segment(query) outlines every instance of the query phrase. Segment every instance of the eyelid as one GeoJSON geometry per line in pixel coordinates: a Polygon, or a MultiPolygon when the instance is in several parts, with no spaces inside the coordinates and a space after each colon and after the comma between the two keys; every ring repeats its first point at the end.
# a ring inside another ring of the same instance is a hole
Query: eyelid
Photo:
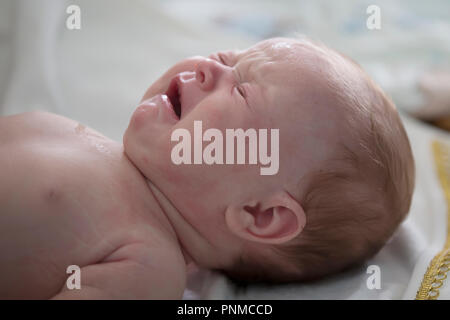
{"type": "MultiPolygon", "coordinates": [[[[233,68],[236,74],[237,84],[232,88],[238,90],[238,93],[241,95],[245,102],[248,107],[249,107],[249,104],[247,100],[247,93],[244,87],[241,83],[241,75],[237,69],[233,68]]],[[[216,55],[220,63],[224,64],[223,65],[231,67],[231,66],[227,64],[226,59],[226,55],[220,52],[216,54],[216,55]]]]}
{"type": "Polygon", "coordinates": [[[247,99],[247,91],[244,86],[242,81],[242,77],[239,71],[240,70],[235,69],[236,76],[237,82],[236,88],[244,99],[247,105],[248,107],[249,105],[247,99]]]}
{"type": "Polygon", "coordinates": [[[220,53],[218,53],[217,56],[218,57],[220,62],[226,66],[228,66],[228,65],[225,60],[224,58],[224,54],[220,53]]]}
{"type": "Polygon", "coordinates": [[[246,91],[244,86],[240,84],[238,84],[233,87],[238,91],[239,96],[240,94],[243,99],[244,99],[246,106],[250,108],[250,105],[248,101],[247,91],[246,91]]]}
{"type": "Polygon", "coordinates": [[[243,86],[239,84],[234,87],[238,90],[238,91],[241,96],[245,99],[246,99],[247,95],[246,96],[246,92],[243,86]]]}

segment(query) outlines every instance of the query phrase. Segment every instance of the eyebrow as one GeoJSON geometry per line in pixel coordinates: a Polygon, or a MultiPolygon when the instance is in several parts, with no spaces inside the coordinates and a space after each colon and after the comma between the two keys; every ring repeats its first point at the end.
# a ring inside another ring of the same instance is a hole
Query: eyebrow
{"type": "Polygon", "coordinates": [[[217,52],[217,56],[218,56],[220,60],[224,61],[228,65],[230,65],[230,63],[227,63],[231,61],[235,63],[231,63],[234,66],[236,63],[237,58],[237,54],[233,51],[229,50],[227,51],[221,51],[217,52]]]}
{"type": "MultiPolygon", "coordinates": [[[[271,60],[266,57],[260,57],[263,59],[258,59],[258,51],[252,52],[245,51],[239,52],[239,50],[227,50],[216,52],[217,57],[222,60],[228,65],[234,69],[233,73],[235,73],[237,78],[240,83],[251,82],[259,87],[263,96],[265,96],[264,92],[267,86],[261,82],[257,80],[261,77],[254,74],[254,71],[259,69],[258,64],[266,60],[271,60]],[[240,61],[242,64],[242,59],[246,59],[244,66],[240,68],[235,67],[240,61]],[[245,75],[242,69],[245,69],[246,74],[245,75]]],[[[246,90],[247,97],[246,98],[246,103],[251,109],[250,100],[257,98],[250,99],[249,91],[246,90]]]]}
{"type": "MultiPolygon", "coordinates": [[[[239,83],[241,83],[245,81],[242,75],[242,71],[236,67],[236,65],[239,61],[238,55],[235,49],[233,52],[231,49],[230,51],[222,52],[218,51],[217,55],[221,61],[225,60],[227,61],[224,61],[226,65],[228,65],[233,68],[233,73],[237,79],[239,83]],[[222,58],[225,57],[225,59],[222,58]],[[231,60],[233,61],[228,61],[231,60]],[[233,63],[228,63],[231,62],[233,63]]],[[[246,104],[248,108],[252,109],[252,108],[249,102],[249,94],[248,90],[245,90],[245,95],[246,95],[244,99],[246,104]]]]}
{"type": "Polygon", "coordinates": [[[252,69],[252,65],[254,64],[254,61],[246,61],[243,67],[239,68],[236,67],[237,64],[240,63],[242,64],[242,60],[246,58],[248,56],[240,56],[235,52],[231,51],[227,53],[227,58],[234,61],[233,66],[234,67],[235,67],[236,72],[240,81],[247,81],[248,83],[248,78],[252,78],[253,81],[255,77],[249,77],[251,74],[250,70],[252,69]],[[247,74],[243,74],[243,72],[242,68],[244,68],[247,74]],[[247,79],[244,79],[244,75],[245,77],[247,79]]]}

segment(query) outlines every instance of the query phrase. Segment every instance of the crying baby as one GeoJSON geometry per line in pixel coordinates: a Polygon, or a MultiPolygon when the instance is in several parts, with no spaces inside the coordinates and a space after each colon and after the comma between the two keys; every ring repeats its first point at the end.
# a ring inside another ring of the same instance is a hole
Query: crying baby
{"type": "Polygon", "coordinates": [[[305,39],[276,38],[263,41],[245,50],[218,52],[207,57],[192,57],[177,63],[148,89],[131,118],[121,144],[65,117],[43,112],[32,112],[0,118],[0,205],[0,298],[42,299],[179,299],[184,293],[188,263],[221,272],[238,281],[278,283],[318,279],[345,269],[374,255],[385,244],[408,213],[414,185],[414,163],[408,138],[393,103],[356,63],[321,44],[305,39]],[[268,155],[279,154],[276,173],[261,175],[261,149],[268,155]],[[79,265],[80,289],[67,287],[67,267],[79,265]],[[237,142],[230,148],[222,138],[232,128],[241,134],[229,137],[237,142]],[[194,142],[196,122],[202,125],[201,139],[194,142]],[[267,130],[267,139],[251,140],[260,130],[267,130]],[[174,161],[174,156],[186,161],[174,161]]]}

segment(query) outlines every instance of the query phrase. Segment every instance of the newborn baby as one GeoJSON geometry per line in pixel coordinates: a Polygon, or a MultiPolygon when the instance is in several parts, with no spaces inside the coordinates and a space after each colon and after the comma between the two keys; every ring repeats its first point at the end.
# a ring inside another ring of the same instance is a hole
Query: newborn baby
{"type": "Polygon", "coordinates": [[[191,263],[203,268],[218,270],[240,281],[286,282],[316,279],[342,270],[375,254],[389,239],[409,210],[414,184],[414,164],[408,139],[394,105],[355,63],[332,50],[306,39],[277,38],[263,41],[246,50],[220,52],[207,57],[193,57],[177,63],[149,88],[132,116],[121,144],[76,122],[54,114],[34,112],[0,118],[0,204],[0,298],[108,299],[112,298],[159,299],[179,299],[185,289],[187,265],[191,263]],[[176,129],[186,129],[194,136],[193,121],[202,121],[203,129],[214,128],[222,132],[229,128],[279,129],[279,170],[274,175],[261,175],[259,164],[174,164],[171,157],[173,147],[172,134],[176,129]],[[66,282],[69,265],[80,266],[81,289],[69,289],[66,282]]]}

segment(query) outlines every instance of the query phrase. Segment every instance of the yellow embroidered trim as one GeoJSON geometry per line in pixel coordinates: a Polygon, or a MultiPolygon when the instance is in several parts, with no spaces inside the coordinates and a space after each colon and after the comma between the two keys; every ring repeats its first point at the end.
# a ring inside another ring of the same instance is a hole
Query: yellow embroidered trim
{"type": "Polygon", "coordinates": [[[434,141],[432,146],[437,172],[444,194],[445,199],[447,203],[447,239],[443,250],[436,255],[432,260],[425,274],[416,296],[416,300],[436,300],[439,296],[439,290],[447,277],[447,273],[450,269],[450,186],[450,146],[438,141],[434,141]]]}

